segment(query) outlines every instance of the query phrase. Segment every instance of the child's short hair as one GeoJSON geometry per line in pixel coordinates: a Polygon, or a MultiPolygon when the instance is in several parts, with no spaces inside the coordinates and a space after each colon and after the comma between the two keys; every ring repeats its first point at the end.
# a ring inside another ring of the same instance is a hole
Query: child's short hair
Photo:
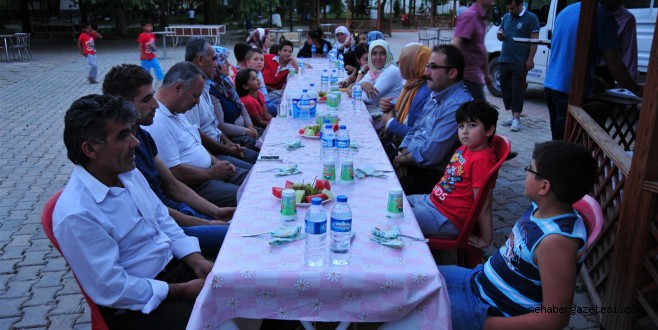
{"type": "Polygon", "coordinates": [[[153,25],[151,21],[142,21],[142,22],[141,26],[143,27],[147,25],[153,25]]]}
{"type": "Polygon", "coordinates": [[[569,204],[572,204],[579,200],[586,194],[590,192],[596,180],[597,172],[597,165],[591,153],[582,145],[570,142],[562,141],[550,141],[536,144],[531,158],[535,161],[537,176],[547,179],[551,184],[551,189],[558,201],[569,204]]]}
{"type": "Polygon", "coordinates": [[[276,55],[278,55],[279,49],[279,45],[275,44],[269,48],[269,54],[276,55]]]}
{"type": "Polygon", "coordinates": [[[278,50],[282,50],[285,46],[289,46],[292,49],[294,49],[294,47],[293,43],[289,40],[281,40],[278,45],[278,50]]]}
{"type": "Polygon", "coordinates": [[[238,62],[244,61],[248,59],[246,56],[248,51],[252,49],[253,48],[249,45],[244,43],[239,43],[235,44],[233,52],[234,52],[236,58],[238,62]]]}
{"type": "MultiPolygon", "coordinates": [[[[478,100],[474,100],[462,104],[455,113],[455,118],[457,123],[480,120],[484,124],[485,130],[489,130],[492,127],[494,127],[494,135],[499,114],[496,107],[484,101],[478,100]]],[[[493,134],[489,137],[488,142],[491,143],[493,138],[493,134]]]]}
{"type": "Polygon", "coordinates": [[[235,78],[235,87],[237,92],[240,97],[245,96],[250,92],[247,89],[243,88],[243,85],[247,84],[249,80],[251,72],[256,72],[257,74],[257,71],[252,69],[247,68],[243,68],[238,71],[235,78]]]}
{"type": "Polygon", "coordinates": [[[248,60],[250,60],[256,53],[263,54],[265,53],[261,50],[263,49],[256,48],[252,48],[248,50],[244,56],[245,61],[248,60]]]}

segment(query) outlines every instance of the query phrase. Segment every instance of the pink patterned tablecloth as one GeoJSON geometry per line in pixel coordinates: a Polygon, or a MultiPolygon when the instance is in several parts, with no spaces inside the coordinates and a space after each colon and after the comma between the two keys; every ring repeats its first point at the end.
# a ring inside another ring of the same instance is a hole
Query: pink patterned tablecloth
{"type": "MultiPolygon", "coordinates": [[[[388,178],[375,178],[357,179],[354,185],[332,184],[333,193],[347,195],[353,214],[352,230],[357,234],[352,242],[350,263],[346,266],[334,266],[327,262],[320,269],[304,265],[304,239],[279,246],[269,245],[270,236],[244,237],[240,235],[273,230],[282,223],[279,219],[280,202],[271,195],[271,187],[276,186],[283,187],[286,180],[310,182],[321,175],[320,141],[298,137],[298,130],[308,124],[289,117],[274,119],[270,124],[261,155],[281,155],[283,162],[257,162],[250,174],[227,236],[212,270],[196,303],[187,329],[213,329],[232,318],[283,319],[318,321],[382,322],[397,320],[414,312],[423,329],[451,329],[450,304],[444,280],[437,268],[426,243],[405,239],[403,248],[399,250],[382,246],[369,239],[373,227],[385,228],[395,224],[399,225],[401,233],[418,237],[422,235],[405,197],[403,219],[393,220],[385,217],[389,188],[401,186],[394,173],[389,173],[388,178]],[[297,164],[302,173],[293,176],[277,177],[267,170],[288,164],[297,164]],[[301,139],[304,147],[293,151],[286,151],[284,143],[295,139],[301,139]]],[[[349,98],[343,93],[339,114],[341,124],[346,124],[351,138],[362,147],[350,153],[356,169],[369,164],[380,170],[393,170],[373,128],[367,111],[353,112],[349,98]]],[[[305,77],[288,82],[288,90],[313,81],[319,87],[320,68],[323,63],[313,60],[314,69],[306,71],[305,77]]],[[[298,206],[298,220],[286,224],[304,226],[305,207],[298,206]]],[[[331,201],[325,205],[328,214],[336,201],[331,201]]]]}

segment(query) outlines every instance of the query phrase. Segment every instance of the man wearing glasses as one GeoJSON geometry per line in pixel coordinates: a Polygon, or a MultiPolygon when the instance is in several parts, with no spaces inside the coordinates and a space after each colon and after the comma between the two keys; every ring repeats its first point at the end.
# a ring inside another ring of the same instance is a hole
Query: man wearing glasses
{"type": "Polygon", "coordinates": [[[407,195],[416,194],[428,194],[440,179],[447,164],[458,144],[457,131],[457,123],[455,119],[455,112],[462,104],[473,99],[462,81],[465,62],[462,53],[454,45],[438,45],[433,48],[428,62],[425,67],[425,74],[427,78],[427,84],[431,92],[431,99],[426,102],[421,117],[407,134],[400,145],[398,155],[393,159],[393,163],[403,188],[407,195]]]}

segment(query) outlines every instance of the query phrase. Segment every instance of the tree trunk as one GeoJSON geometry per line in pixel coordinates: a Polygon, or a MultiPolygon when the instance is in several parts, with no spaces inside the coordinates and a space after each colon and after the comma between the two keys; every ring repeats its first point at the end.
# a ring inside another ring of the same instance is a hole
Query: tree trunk
{"type": "Polygon", "coordinates": [[[207,0],[203,0],[204,6],[204,24],[206,25],[210,25],[211,23],[211,12],[212,14],[211,5],[212,1],[207,0]]]}
{"type": "Polygon", "coordinates": [[[127,25],[125,16],[125,12],[121,1],[117,1],[119,2],[115,2],[114,7],[112,10],[112,15],[115,21],[115,29],[118,35],[124,36],[127,35],[127,25]]]}
{"type": "MultiPolygon", "coordinates": [[[[29,13],[29,0],[21,0],[20,3],[20,13],[22,29],[20,30],[24,33],[32,33],[31,27],[31,23],[29,13]]],[[[4,28],[0,21],[0,29],[4,28]]]]}
{"type": "Polygon", "coordinates": [[[87,4],[85,0],[81,0],[79,1],[80,19],[81,23],[90,23],[89,19],[88,18],[88,9],[87,4]]]}
{"type": "Polygon", "coordinates": [[[160,18],[159,25],[161,27],[166,27],[168,24],[169,9],[168,2],[167,0],[160,0],[159,3],[160,18]]]}

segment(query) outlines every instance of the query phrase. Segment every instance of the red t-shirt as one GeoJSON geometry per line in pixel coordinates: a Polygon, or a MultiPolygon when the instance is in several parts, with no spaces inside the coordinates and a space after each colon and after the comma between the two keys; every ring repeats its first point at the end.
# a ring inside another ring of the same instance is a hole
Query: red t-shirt
{"type": "Polygon", "coordinates": [[[275,90],[282,90],[287,80],[287,76],[289,71],[288,69],[282,70],[277,73],[279,67],[279,63],[274,60],[275,55],[271,54],[264,54],[264,66],[262,72],[265,83],[268,88],[275,90]]]}
{"type": "Polygon", "coordinates": [[[472,151],[461,145],[454,154],[445,170],[442,178],[436,185],[430,195],[430,199],[436,208],[445,216],[459,229],[461,229],[474,201],[473,188],[479,188],[484,184],[485,177],[497,162],[494,148],[492,147],[477,151],[472,151]]]}
{"type": "Polygon", "coordinates": [[[252,117],[258,117],[262,121],[268,122],[267,121],[264,116],[264,112],[267,111],[265,107],[265,99],[263,94],[259,90],[256,98],[250,94],[241,97],[240,99],[244,105],[248,113],[252,117]]]}
{"type": "Polygon", "coordinates": [[[156,37],[154,33],[150,33],[142,32],[138,37],[137,41],[140,45],[141,52],[140,57],[141,60],[150,60],[157,57],[155,53],[157,48],[155,44],[156,40],[156,37]]]}
{"type": "Polygon", "coordinates": [[[95,35],[92,31],[92,35],[91,35],[84,32],[79,36],[78,41],[82,43],[83,54],[88,55],[92,55],[96,54],[94,36],[95,38],[95,35]]]}

